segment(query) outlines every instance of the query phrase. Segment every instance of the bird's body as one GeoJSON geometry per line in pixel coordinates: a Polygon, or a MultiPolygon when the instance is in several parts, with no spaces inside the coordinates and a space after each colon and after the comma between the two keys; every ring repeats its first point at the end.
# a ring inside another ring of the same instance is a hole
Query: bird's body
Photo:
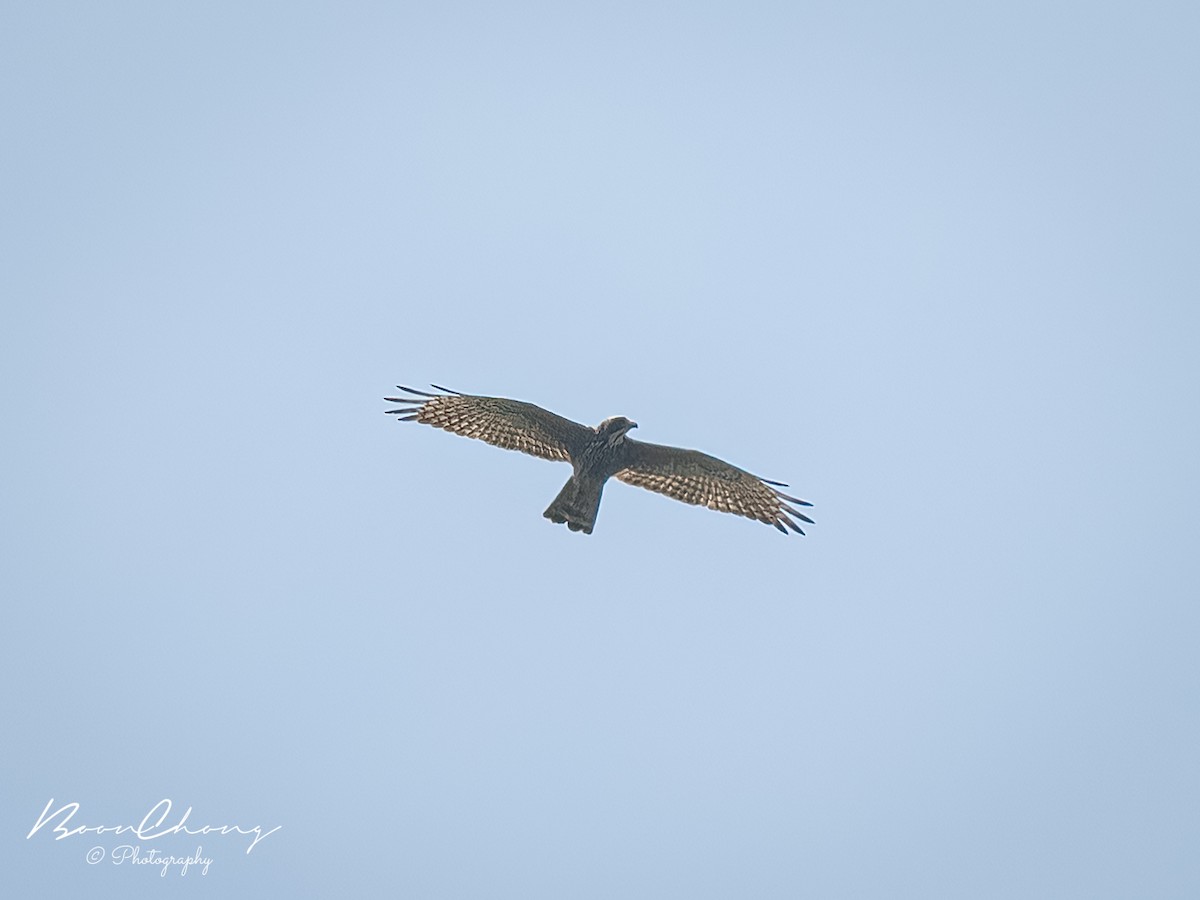
{"type": "Polygon", "coordinates": [[[808,502],[784,495],[776,489],[787,485],[762,479],[721,460],[696,451],[641,442],[626,437],[637,424],[622,416],[610,417],[593,429],[522,401],[462,394],[433,386],[444,393],[435,394],[399,387],[413,396],[384,398],[406,406],[386,411],[402,420],[416,421],[550,460],[570,462],[574,472],[543,516],[572,530],[592,533],[605,482],[611,477],[694,504],[759,520],[786,533],[788,528],[803,535],[794,518],[811,524],[813,520],[789,505],[812,506],[808,502]]]}
{"type": "Polygon", "coordinates": [[[574,473],[543,515],[557,524],[566,524],[570,530],[592,533],[605,481],[627,467],[630,446],[625,434],[637,425],[626,418],[617,416],[605,420],[595,429],[595,433],[576,454],[573,463],[574,473]]]}

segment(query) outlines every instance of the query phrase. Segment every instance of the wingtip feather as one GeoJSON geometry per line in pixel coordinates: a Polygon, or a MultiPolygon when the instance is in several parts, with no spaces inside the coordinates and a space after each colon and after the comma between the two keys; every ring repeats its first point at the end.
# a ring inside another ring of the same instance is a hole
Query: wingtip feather
{"type": "Polygon", "coordinates": [[[775,526],[780,527],[779,522],[785,523],[787,527],[799,534],[804,535],[805,533],[789,516],[780,512],[778,521],[775,526]]]}

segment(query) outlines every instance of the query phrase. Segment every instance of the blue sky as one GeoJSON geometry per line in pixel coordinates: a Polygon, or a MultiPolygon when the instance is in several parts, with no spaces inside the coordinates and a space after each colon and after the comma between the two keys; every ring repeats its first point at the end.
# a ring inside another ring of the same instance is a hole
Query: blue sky
{"type": "Polygon", "coordinates": [[[4,744],[0,837],[7,880],[23,896],[365,894],[405,897],[1192,897],[1200,890],[1196,446],[1200,66],[1193,43],[1200,18],[1189,4],[446,4],[9,5],[0,16],[0,156],[2,485],[4,744]],[[612,483],[592,536],[572,534],[540,517],[570,470],[382,416],[393,385],[429,383],[528,400],[590,425],[616,413],[639,421],[638,439],[698,448],[792,487],[818,520],[803,539],[612,483]],[[164,797],[191,825],[283,826],[248,853],[236,835],[171,836],[141,843],[142,851],[211,857],[208,874],[112,864],[129,835],[28,833],[49,800],[80,803],[73,826],[134,825],[164,797]]]}

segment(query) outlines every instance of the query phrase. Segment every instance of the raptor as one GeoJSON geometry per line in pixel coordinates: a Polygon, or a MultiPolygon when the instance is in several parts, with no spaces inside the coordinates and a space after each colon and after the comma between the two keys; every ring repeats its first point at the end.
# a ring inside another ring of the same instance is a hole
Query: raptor
{"type": "Polygon", "coordinates": [[[812,524],[813,520],[795,507],[810,507],[812,503],[781,493],[784,483],[767,480],[699,451],[636,441],[627,435],[638,424],[622,416],[609,417],[593,428],[573,421],[526,402],[496,397],[467,395],[432,384],[435,394],[397,385],[407,396],[387,397],[386,401],[400,406],[386,411],[401,421],[414,421],[549,460],[571,463],[573,474],[543,515],[553,522],[590,535],[593,530],[605,483],[611,477],[689,503],[745,517],[774,526],[785,535],[790,530],[804,535],[797,521],[812,524]]]}

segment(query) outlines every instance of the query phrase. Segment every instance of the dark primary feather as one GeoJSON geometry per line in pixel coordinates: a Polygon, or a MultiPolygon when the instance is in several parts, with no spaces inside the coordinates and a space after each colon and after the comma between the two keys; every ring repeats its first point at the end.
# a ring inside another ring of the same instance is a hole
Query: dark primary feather
{"type": "Polygon", "coordinates": [[[557,415],[530,403],[502,398],[466,395],[433,385],[441,394],[434,394],[401,386],[397,387],[413,396],[384,398],[388,401],[405,405],[385,412],[398,416],[399,421],[416,421],[468,437],[472,437],[503,448],[521,451],[541,458],[558,461],[569,461],[595,434],[593,429],[557,415]]]}
{"type": "Polygon", "coordinates": [[[812,524],[813,520],[787,503],[812,506],[805,501],[782,494],[772,485],[787,486],[777,482],[768,482],[726,462],[698,451],[653,444],[627,439],[626,444],[626,467],[615,474],[617,478],[626,483],[658,492],[683,502],[743,516],[772,525],[785,534],[788,527],[800,534],[805,534],[793,519],[812,524]]]}

